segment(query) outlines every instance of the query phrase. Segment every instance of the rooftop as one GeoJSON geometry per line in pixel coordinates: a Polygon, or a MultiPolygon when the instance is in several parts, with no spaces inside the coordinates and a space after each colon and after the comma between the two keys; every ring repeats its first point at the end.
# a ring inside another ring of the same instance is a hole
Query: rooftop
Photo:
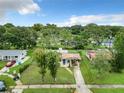
{"type": "Polygon", "coordinates": [[[5,56],[11,56],[9,55],[13,56],[16,56],[26,52],[26,50],[0,50],[0,55],[5,56]]]}
{"type": "Polygon", "coordinates": [[[62,54],[62,59],[77,59],[81,60],[81,58],[79,54],[72,54],[68,53],[66,54],[62,54]]]}

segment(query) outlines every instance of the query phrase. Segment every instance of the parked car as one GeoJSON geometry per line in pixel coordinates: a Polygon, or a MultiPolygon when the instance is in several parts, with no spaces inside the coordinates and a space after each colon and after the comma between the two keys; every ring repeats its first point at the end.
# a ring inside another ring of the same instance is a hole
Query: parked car
{"type": "Polygon", "coordinates": [[[7,67],[9,67],[13,66],[16,62],[17,61],[13,60],[12,61],[7,63],[6,66],[7,67]]]}
{"type": "Polygon", "coordinates": [[[7,90],[6,89],[5,83],[2,81],[0,81],[0,92],[7,90]]]}

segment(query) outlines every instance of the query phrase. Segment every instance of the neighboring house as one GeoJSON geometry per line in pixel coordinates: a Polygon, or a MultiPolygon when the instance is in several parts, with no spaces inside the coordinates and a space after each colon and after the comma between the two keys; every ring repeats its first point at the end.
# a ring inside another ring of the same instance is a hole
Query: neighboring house
{"type": "Polygon", "coordinates": [[[114,40],[104,40],[101,44],[101,45],[106,47],[111,48],[113,45],[114,40]]]}
{"type": "Polygon", "coordinates": [[[77,65],[79,64],[77,62],[81,60],[81,58],[79,54],[75,54],[67,53],[63,53],[65,54],[61,54],[61,62],[60,63],[61,67],[71,67],[77,65]]]}
{"type": "Polygon", "coordinates": [[[0,50],[0,60],[10,61],[13,60],[20,60],[24,59],[27,54],[27,51],[25,50],[0,50]]]}
{"type": "Polygon", "coordinates": [[[60,47],[57,51],[57,52],[62,54],[63,53],[68,53],[68,50],[64,50],[61,48],[60,47]]]}
{"type": "Polygon", "coordinates": [[[87,58],[91,60],[96,57],[96,51],[92,50],[89,50],[86,54],[86,56],[89,57],[87,58]]]}

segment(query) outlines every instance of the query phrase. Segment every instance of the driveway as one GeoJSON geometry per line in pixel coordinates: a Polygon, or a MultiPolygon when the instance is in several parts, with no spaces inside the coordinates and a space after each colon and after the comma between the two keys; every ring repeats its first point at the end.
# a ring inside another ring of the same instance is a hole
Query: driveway
{"type": "MultiPolygon", "coordinates": [[[[9,70],[10,67],[5,67],[0,70],[0,75],[1,75],[9,70]]],[[[27,61],[30,57],[28,56],[24,58],[21,62],[22,64],[27,61]]],[[[19,64],[16,64],[11,67],[14,67],[18,65],[19,64]]]]}
{"type": "Polygon", "coordinates": [[[84,79],[81,73],[79,66],[75,66],[77,67],[74,67],[74,75],[76,82],[76,88],[78,92],[79,93],[92,93],[88,88],[85,83],[84,79]]]}
{"type": "Polygon", "coordinates": [[[8,68],[10,67],[5,67],[0,70],[0,75],[1,75],[10,69],[8,68]]]}

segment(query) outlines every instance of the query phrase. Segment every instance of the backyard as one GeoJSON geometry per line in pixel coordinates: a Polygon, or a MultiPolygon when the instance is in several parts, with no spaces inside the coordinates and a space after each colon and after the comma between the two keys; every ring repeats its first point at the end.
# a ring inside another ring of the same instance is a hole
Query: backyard
{"type": "Polygon", "coordinates": [[[44,82],[43,82],[41,78],[41,74],[39,72],[40,68],[38,67],[36,63],[31,63],[33,64],[29,66],[21,75],[21,80],[23,84],[74,84],[75,82],[75,80],[73,74],[72,74],[69,72],[64,68],[59,68],[57,73],[59,73],[57,75],[56,82],[53,80],[51,76],[49,71],[47,69],[47,71],[44,82]]]}

